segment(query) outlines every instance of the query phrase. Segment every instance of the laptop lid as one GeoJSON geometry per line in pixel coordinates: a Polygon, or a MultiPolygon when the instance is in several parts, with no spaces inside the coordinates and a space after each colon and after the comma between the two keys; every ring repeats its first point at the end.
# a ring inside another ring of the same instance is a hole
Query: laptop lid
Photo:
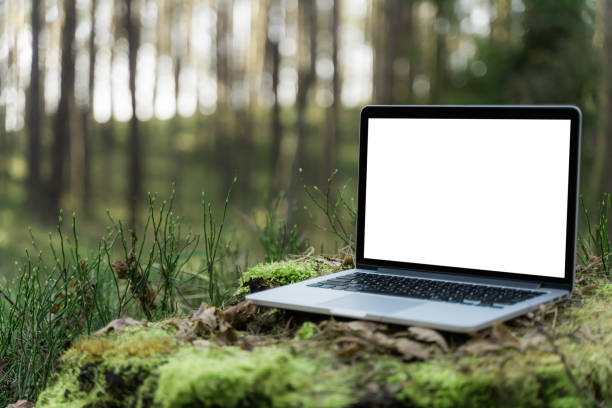
{"type": "Polygon", "coordinates": [[[361,113],[356,259],[357,267],[385,267],[540,282],[572,287],[574,279],[580,144],[581,111],[575,106],[366,106],[361,113]]]}

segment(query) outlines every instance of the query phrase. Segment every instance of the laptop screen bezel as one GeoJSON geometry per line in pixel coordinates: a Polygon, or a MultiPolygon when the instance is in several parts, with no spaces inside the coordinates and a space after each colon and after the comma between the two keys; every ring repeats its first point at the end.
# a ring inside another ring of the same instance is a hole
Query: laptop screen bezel
{"type": "Polygon", "coordinates": [[[362,108],[360,123],[359,169],[356,256],[356,267],[361,268],[386,268],[415,270],[421,272],[444,273],[526,281],[534,281],[566,286],[571,289],[574,284],[576,243],[578,193],[580,146],[581,112],[576,106],[392,106],[370,105],[362,108]],[[364,236],[366,205],[367,154],[368,144],[368,124],[370,118],[429,118],[452,119],[564,119],[571,120],[570,131],[570,148],[568,186],[565,274],[562,278],[487,270],[373,259],[364,257],[364,236]]]}

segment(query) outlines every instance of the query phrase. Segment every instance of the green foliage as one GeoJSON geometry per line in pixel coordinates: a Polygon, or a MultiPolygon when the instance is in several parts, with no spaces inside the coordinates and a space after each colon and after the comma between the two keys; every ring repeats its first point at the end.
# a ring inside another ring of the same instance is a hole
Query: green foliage
{"type": "Polygon", "coordinates": [[[582,236],[579,237],[579,255],[581,260],[584,265],[588,265],[594,256],[600,259],[602,264],[602,270],[607,274],[611,272],[612,254],[609,227],[611,208],[611,195],[607,192],[602,199],[599,206],[599,215],[597,221],[597,225],[592,224],[590,214],[584,203],[582,196],[580,202],[582,208],[586,227],[586,237],[582,236]]]}
{"type": "MultiPolygon", "coordinates": [[[[351,182],[350,178],[338,189],[334,193],[332,190],[332,183],[338,171],[336,168],[328,178],[326,191],[322,192],[318,186],[309,187],[304,183],[304,190],[307,196],[313,204],[325,217],[328,225],[322,226],[315,223],[315,226],[321,230],[335,235],[348,249],[352,253],[355,249],[355,237],[357,208],[353,197],[345,198],[347,188],[351,182]]],[[[314,224],[314,217],[308,206],[303,206],[309,215],[310,219],[314,224]]],[[[302,174],[302,169],[299,169],[300,175],[302,174]]]]}
{"type": "Polygon", "coordinates": [[[56,239],[50,235],[48,252],[41,251],[32,235],[32,244],[35,252],[26,251],[26,261],[17,265],[18,272],[15,281],[3,282],[0,288],[0,406],[24,398],[34,399],[45,386],[58,358],[79,335],[92,333],[113,319],[128,315],[136,318],[159,319],[188,310],[206,298],[195,281],[204,279],[201,273],[208,273],[209,301],[218,302],[221,297],[216,276],[216,264],[219,260],[220,240],[231,190],[231,186],[226,198],[223,216],[219,225],[214,221],[210,202],[204,203],[204,238],[203,269],[194,273],[190,267],[199,242],[199,236],[192,233],[183,233],[180,217],[175,216],[173,208],[174,190],[168,200],[157,205],[157,195],[149,195],[149,213],[139,238],[135,231],[126,231],[122,222],[107,214],[111,224],[95,250],[87,251],[81,247],[74,212],[72,218],[71,236],[66,236],[63,229],[63,213],[60,212],[56,239]],[[186,292],[195,292],[187,298],[186,292]]]}
{"type": "Polygon", "coordinates": [[[204,192],[202,195],[203,232],[203,239],[205,248],[202,272],[207,274],[208,278],[208,293],[210,303],[216,306],[220,306],[222,302],[222,297],[219,289],[216,265],[221,235],[224,227],[227,210],[232,190],[238,179],[235,177],[228,190],[225,200],[222,217],[218,225],[214,219],[211,203],[206,201],[204,192]]]}
{"type": "MultiPolygon", "coordinates": [[[[280,204],[285,196],[281,193],[273,203],[272,208],[267,210],[266,217],[266,224],[262,229],[258,229],[259,240],[265,252],[265,262],[274,262],[286,259],[289,255],[300,253],[304,246],[298,234],[298,226],[295,222],[290,227],[288,218],[281,218],[279,208],[280,204]]],[[[292,209],[288,210],[296,212],[292,209]]]]}

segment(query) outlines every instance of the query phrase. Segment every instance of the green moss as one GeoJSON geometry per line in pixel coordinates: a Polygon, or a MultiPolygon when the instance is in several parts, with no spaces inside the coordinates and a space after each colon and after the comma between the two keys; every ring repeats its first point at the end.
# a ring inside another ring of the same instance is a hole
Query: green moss
{"type": "Polygon", "coordinates": [[[295,339],[302,340],[307,340],[311,338],[317,331],[316,325],[314,323],[307,321],[308,322],[304,322],[296,334],[295,339]]]}
{"type": "Polygon", "coordinates": [[[295,356],[282,349],[270,347],[259,349],[249,352],[234,348],[216,349],[212,348],[188,349],[160,369],[159,385],[155,394],[155,402],[164,407],[213,406],[233,407],[242,406],[298,407],[343,407],[353,402],[347,377],[340,372],[331,373],[329,364],[319,359],[309,359],[302,356],[295,356]]]}
{"type": "Polygon", "coordinates": [[[143,400],[151,397],[154,384],[150,379],[160,365],[167,362],[169,355],[178,349],[178,344],[174,337],[159,328],[130,328],[120,336],[115,335],[87,337],[79,340],[64,355],[60,360],[60,370],[45,391],[40,395],[37,403],[37,407],[61,407],[78,408],[88,406],[104,406],[108,404],[119,407],[136,407],[142,405],[143,400]]]}
{"type": "MultiPolygon", "coordinates": [[[[593,397],[603,406],[612,406],[612,310],[609,306],[612,284],[593,289],[572,304],[561,305],[553,328],[551,313],[545,328],[567,365],[546,341],[526,350],[510,349],[488,354],[462,357],[461,352],[442,354],[436,359],[425,362],[406,362],[379,352],[356,352],[348,358],[338,357],[328,350],[335,348],[323,325],[319,328],[311,322],[304,322],[293,338],[300,340],[299,347],[285,335],[265,334],[281,343],[274,346],[256,346],[252,352],[232,347],[198,347],[177,340],[172,327],[163,323],[131,328],[120,335],[94,336],[81,339],[62,357],[59,372],[37,402],[40,407],[90,407],[259,406],[319,406],[342,407],[358,402],[365,406],[386,403],[419,407],[589,407],[593,397]],[[567,370],[571,371],[574,381],[568,377],[567,370]]],[[[318,269],[321,264],[285,262],[254,267],[245,274],[246,279],[260,278],[283,284],[334,271],[318,269]]],[[[534,327],[514,328],[519,338],[534,327]]]]}
{"type": "Polygon", "coordinates": [[[405,365],[407,380],[403,388],[397,395],[398,400],[411,403],[416,406],[445,408],[460,407],[487,407],[491,405],[495,391],[495,377],[490,374],[483,374],[475,376],[461,373],[452,368],[433,362],[429,363],[405,365]]]}
{"type": "Polygon", "coordinates": [[[283,261],[265,264],[259,264],[252,267],[243,274],[240,281],[240,287],[234,294],[235,297],[242,297],[250,292],[250,285],[257,281],[257,286],[263,288],[289,284],[338,271],[341,267],[333,267],[324,262],[319,261],[312,259],[302,261],[283,261]]]}

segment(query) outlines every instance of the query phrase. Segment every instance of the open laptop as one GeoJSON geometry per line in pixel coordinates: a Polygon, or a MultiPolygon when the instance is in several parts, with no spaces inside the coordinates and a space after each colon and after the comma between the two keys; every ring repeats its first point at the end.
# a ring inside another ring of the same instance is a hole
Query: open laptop
{"type": "Polygon", "coordinates": [[[581,113],[575,106],[366,106],[361,113],[356,258],[356,268],[302,282],[251,294],[246,298],[260,305],[406,325],[416,325],[457,332],[475,331],[533,310],[541,304],[559,301],[571,293],[574,284],[581,113]]]}

